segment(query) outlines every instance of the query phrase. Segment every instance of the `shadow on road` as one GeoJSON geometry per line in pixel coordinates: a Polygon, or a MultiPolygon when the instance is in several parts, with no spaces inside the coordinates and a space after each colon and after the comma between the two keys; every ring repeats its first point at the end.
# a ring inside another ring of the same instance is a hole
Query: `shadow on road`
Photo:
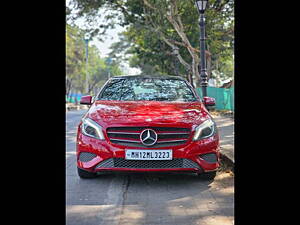
{"type": "Polygon", "coordinates": [[[233,217],[233,180],[231,176],[227,174],[219,174],[213,182],[200,180],[196,175],[184,173],[165,173],[161,174],[153,173],[112,173],[106,172],[91,180],[83,180],[79,179],[78,185],[86,187],[91,186],[94,191],[97,185],[99,186],[99,192],[101,192],[100,184],[109,183],[114,179],[119,180],[122,185],[122,190],[120,204],[115,205],[115,202],[104,202],[103,199],[108,197],[106,195],[90,194],[89,196],[85,195],[85,198],[91,198],[96,197],[98,200],[90,201],[86,204],[77,202],[74,204],[69,204],[68,211],[68,219],[71,221],[79,221],[73,224],[79,224],[85,221],[91,221],[95,219],[95,215],[98,219],[98,224],[181,224],[195,224],[200,221],[211,221],[213,219],[222,220],[224,224],[231,224],[228,218],[233,217]],[[115,214],[111,213],[116,210],[119,210],[120,216],[117,223],[116,222],[115,214]],[[78,205],[82,206],[80,214],[85,216],[79,218],[77,213],[78,205]],[[96,211],[92,214],[91,208],[96,211]]]}
{"type": "MultiPolygon", "coordinates": [[[[86,224],[93,225],[142,224],[153,225],[158,224],[181,225],[202,224],[200,225],[213,224],[218,224],[223,225],[232,224],[233,218],[233,197],[234,190],[233,178],[229,173],[219,172],[214,181],[204,181],[194,174],[188,173],[157,173],[117,172],[104,172],[94,179],[81,179],[77,176],[75,145],[77,128],[77,124],[81,117],[80,112],[68,113],[68,117],[66,125],[67,130],[66,143],[66,168],[67,172],[66,183],[66,207],[67,225],[79,225],[86,224]]],[[[221,145],[231,144],[233,134],[231,125],[227,124],[225,120],[219,128],[222,133],[221,145]]]]}

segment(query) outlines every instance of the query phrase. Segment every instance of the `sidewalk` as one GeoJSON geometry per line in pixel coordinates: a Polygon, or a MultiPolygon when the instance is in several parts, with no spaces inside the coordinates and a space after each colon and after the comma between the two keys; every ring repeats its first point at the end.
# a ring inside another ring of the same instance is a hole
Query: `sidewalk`
{"type": "Polygon", "coordinates": [[[66,111],[71,111],[75,110],[88,109],[88,106],[84,105],[77,104],[77,105],[73,103],[66,103],[66,111]]]}
{"type": "Polygon", "coordinates": [[[232,117],[226,116],[217,115],[219,116],[213,116],[213,117],[216,123],[220,133],[220,152],[234,164],[234,120],[232,117]]]}

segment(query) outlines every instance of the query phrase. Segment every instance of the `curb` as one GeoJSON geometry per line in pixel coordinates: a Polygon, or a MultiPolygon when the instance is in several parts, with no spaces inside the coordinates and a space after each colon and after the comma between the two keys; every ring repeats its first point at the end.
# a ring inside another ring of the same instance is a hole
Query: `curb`
{"type": "Polygon", "coordinates": [[[234,172],[234,164],[233,160],[232,160],[224,154],[222,153],[220,153],[221,167],[221,169],[227,171],[225,170],[230,170],[233,174],[234,172]]]}

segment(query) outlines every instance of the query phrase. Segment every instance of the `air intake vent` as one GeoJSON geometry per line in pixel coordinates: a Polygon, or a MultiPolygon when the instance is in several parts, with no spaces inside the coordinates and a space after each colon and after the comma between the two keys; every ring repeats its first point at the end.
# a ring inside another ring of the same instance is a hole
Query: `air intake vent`
{"type": "Polygon", "coordinates": [[[152,160],[154,161],[148,160],[127,160],[123,158],[110,158],[99,163],[96,167],[97,168],[124,168],[145,169],[158,169],[179,168],[200,168],[198,164],[195,162],[191,160],[182,158],[176,158],[172,160],[152,160]]]}
{"type": "Polygon", "coordinates": [[[92,159],[96,157],[96,154],[87,152],[81,152],[79,156],[79,160],[83,162],[87,162],[92,160],[92,159]]]}
{"type": "Polygon", "coordinates": [[[209,163],[216,163],[217,161],[217,157],[215,153],[210,153],[206,154],[200,155],[200,159],[201,158],[208,162],[209,163]]]}

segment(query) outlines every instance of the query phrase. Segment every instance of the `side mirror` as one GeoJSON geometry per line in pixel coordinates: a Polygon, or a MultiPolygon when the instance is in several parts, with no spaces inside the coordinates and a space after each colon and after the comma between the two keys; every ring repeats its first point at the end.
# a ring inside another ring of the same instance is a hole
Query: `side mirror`
{"type": "Polygon", "coordinates": [[[207,97],[203,97],[203,102],[205,106],[215,106],[215,98],[209,97],[205,96],[207,97]]]}
{"type": "Polygon", "coordinates": [[[92,96],[88,95],[89,96],[82,96],[80,100],[80,104],[87,105],[91,105],[92,103],[92,96]]]}

